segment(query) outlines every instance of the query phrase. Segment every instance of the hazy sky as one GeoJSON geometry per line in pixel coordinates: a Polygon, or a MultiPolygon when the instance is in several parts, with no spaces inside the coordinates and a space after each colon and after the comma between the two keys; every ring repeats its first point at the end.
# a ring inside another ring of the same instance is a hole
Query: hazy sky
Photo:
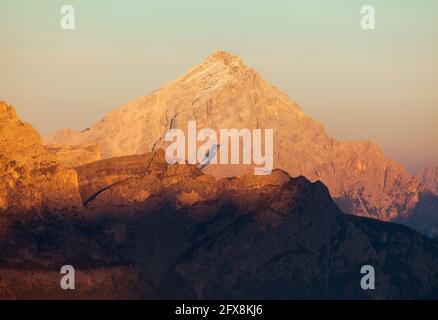
{"type": "Polygon", "coordinates": [[[256,68],[263,77],[288,93],[291,99],[299,102],[306,113],[325,124],[329,135],[339,139],[370,139],[380,144],[386,155],[404,164],[412,171],[431,165],[438,165],[438,0],[308,0],[304,1],[220,0],[141,1],[137,0],[1,0],[0,5],[0,99],[14,105],[23,119],[30,122],[44,135],[66,127],[81,130],[101,119],[107,112],[136,98],[145,95],[181,74],[218,48],[238,55],[248,64],[256,68]],[[360,26],[360,7],[366,4],[374,5],[376,12],[376,31],[363,31],[360,26]],[[60,28],[60,8],[66,4],[74,5],[76,12],[76,31],[66,31],[60,28]]]}

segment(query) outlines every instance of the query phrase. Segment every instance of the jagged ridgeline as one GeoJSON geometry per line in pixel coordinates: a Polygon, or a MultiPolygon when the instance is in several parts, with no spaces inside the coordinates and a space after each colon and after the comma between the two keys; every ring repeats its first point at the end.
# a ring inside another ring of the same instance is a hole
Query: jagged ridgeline
{"type": "Polygon", "coordinates": [[[309,181],[306,177],[291,178],[286,171],[277,169],[267,176],[248,175],[217,180],[194,165],[168,165],[162,148],[150,153],[109,158],[66,170],[53,154],[42,146],[38,133],[27,124],[20,121],[12,107],[2,103],[0,107],[0,199],[2,206],[0,218],[0,299],[26,298],[137,298],[152,299],[175,298],[282,298],[438,298],[438,242],[401,225],[348,215],[341,212],[323,183],[309,181]],[[75,266],[76,274],[76,290],[65,291],[60,288],[60,268],[65,265],[75,266]],[[364,290],[361,286],[361,269],[366,264],[375,268],[375,290],[364,290]],[[50,170],[42,170],[41,165],[50,162],[50,170]]]}
{"type": "MultiPolygon", "coordinates": [[[[312,181],[320,180],[328,187],[332,196],[344,212],[386,220],[408,217],[419,200],[420,184],[402,166],[386,158],[378,146],[370,141],[338,141],[327,136],[323,126],[306,115],[297,103],[290,101],[287,95],[267,82],[252,68],[247,66],[240,58],[228,53],[220,51],[213,54],[182,76],[150,94],[113,111],[89,129],[82,132],[63,130],[47,139],[46,143],[62,150],[61,155],[67,164],[74,165],[78,152],[71,154],[65,149],[85,145],[96,144],[103,158],[144,153],[166,148],[165,134],[171,128],[178,128],[186,132],[188,121],[196,121],[198,129],[212,128],[219,134],[219,129],[274,129],[274,168],[283,169],[292,176],[305,176],[312,181]]],[[[207,167],[205,172],[219,178],[246,174],[254,171],[251,165],[216,165],[207,167]]],[[[84,151],[83,156],[90,155],[90,161],[96,160],[96,152],[84,151]]],[[[75,163],[81,165],[87,162],[86,157],[75,163]]]]}

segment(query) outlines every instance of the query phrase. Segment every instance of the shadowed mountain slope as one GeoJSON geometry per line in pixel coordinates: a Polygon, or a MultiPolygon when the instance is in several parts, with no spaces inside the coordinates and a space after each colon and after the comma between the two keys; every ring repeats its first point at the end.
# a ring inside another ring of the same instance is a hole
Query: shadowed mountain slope
{"type": "Polygon", "coordinates": [[[438,243],[403,226],[343,214],[332,200],[326,187],[320,182],[312,183],[304,177],[292,178],[283,170],[276,170],[267,176],[245,176],[216,180],[191,165],[167,165],[162,149],[153,153],[102,160],[77,168],[79,190],[86,207],[78,211],[32,213],[0,216],[0,298],[144,298],[151,299],[174,298],[382,298],[429,298],[438,296],[438,243]],[[59,289],[60,269],[64,265],[74,265],[77,277],[76,291],[70,292],[59,289]],[[361,290],[361,266],[373,265],[376,271],[376,290],[361,290]]]}

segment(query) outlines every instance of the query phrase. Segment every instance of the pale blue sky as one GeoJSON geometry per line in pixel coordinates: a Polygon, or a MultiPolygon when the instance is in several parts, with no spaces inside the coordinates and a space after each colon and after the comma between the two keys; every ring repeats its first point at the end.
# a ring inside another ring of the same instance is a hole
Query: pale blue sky
{"type": "Polygon", "coordinates": [[[62,128],[84,129],[103,117],[107,112],[140,96],[145,95],[181,74],[217,49],[230,51],[257,69],[264,78],[288,93],[291,99],[299,102],[306,113],[325,124],[329,134],[339,139],[370,139],[380,144],[387,155],[404,164],[413,171],[429,165],[438,165],[438,1],[432,0],[363,0],[313,0],[301,1],[223,0],[219,1],[199,0],[148,1],[132,0],[1,0],[0,5],[0,99],[15,105],[22,118],[30,122],[44,135],[62,128]],[[70,3],[76,7],[76,31],[65,31],[60,28],[60,7],[70,3]],[[360,27],[360,7],[366,4],[374,5],[376,10],[376,31],[363,31],[360,27]]]}

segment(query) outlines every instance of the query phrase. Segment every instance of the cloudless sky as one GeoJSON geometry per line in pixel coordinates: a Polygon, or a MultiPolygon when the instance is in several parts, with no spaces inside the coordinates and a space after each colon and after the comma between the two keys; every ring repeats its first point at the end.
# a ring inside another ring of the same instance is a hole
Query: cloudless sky
{"type": "Polygon", "coordinates": [[[146,95],[200,62],[215,50],[220,49],[236,54],[253,67],[267,80],[289,94],[291,100],[298,101],[307,114],[325,124],[329,135],[338,139],[368,139],[377,142],[388,156],[407,166],[413,172],[438,162],[438,0],[308,0],[304,1],[256,0],[162,0],[150,1],[142,0],[1,0],[0,5],[0,99],[14,105],[23,119],[31,123],[43,134],[50,134],[61,128],[84,129],[99,120],[108,112],[140,96],[146,95]],[[368,3],[376,8],[376,31],[363,31],[360,26],[360,7],[368,3]],[[76,10],[76,31],[65,31],[60,28],[61,6],[72,4],[76,10]]]}

